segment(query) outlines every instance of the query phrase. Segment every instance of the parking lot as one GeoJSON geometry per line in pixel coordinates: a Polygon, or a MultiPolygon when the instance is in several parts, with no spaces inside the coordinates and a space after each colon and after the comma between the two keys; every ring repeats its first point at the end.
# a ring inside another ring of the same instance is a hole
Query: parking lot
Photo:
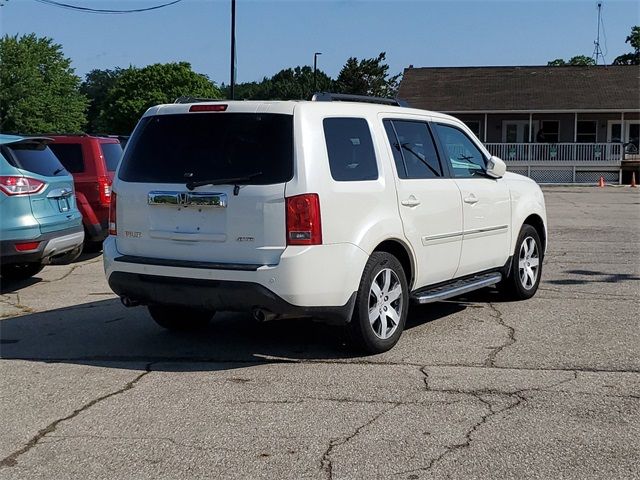
{"type": "Polygon", "coordinates": [[[400,344],[385,354],[369,357],[353,357],[341,330],[302,319],[257,324],[246,314],[220,314],[203,334],[171,334],[154,325],[143,308],[125,309],[108,288],[99,255],[85,256],[70,266],[49,267],[29,282],[2,285],[0,332],[0,383],[2,431],[0,435],[0,478],[240,478],[244,479],[499,478],[638,478],[640,471],[640,192],[631,188],[545,187],[549,220],[549,245],[539,293],[530,301],[509,303],[488,289],[467,297],[413,309],[400,344]]]}

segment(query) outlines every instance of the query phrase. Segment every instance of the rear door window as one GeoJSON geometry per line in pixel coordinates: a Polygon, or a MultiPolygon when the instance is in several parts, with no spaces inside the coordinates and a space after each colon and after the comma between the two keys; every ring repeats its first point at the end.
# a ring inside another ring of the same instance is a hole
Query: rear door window
{"type": "Polygon", "coordinates": [[[116,170],[121,159],[123,151],[122,146],[118,143],[100,143],[100,147],[104,158],[107,171],[112,172],[116,170]]]}
{"type": "Polygon", "coordinates": [[[61,143],[57,144],[49,144],[50,148],[59,160],[70,173],[80,173],[85,171],[82,147],[80,144],[64,144],[61,143]]]}
{"type": "Polygon", "coordinates": [[[68,173],[58,159],[45,143],[26,142],[24,143],[16,143],[3,146],[2,151],[5,158],[15,167],[43,176],[48,176],[67,175],[68,173]]]}
{"type": "Polygon", "coordinates": [[[245,177],[252,178],[241,183],[256,184],[274,184],[289,181],[293,175],[293,116],[279,114],[229,113],[191,113],[185,114],[151,116],[143,119],[131,138],[118,175],[122,180],[130,182],[167,183],[183,183],[187,181],[214,180],[245,177]]]}
{"type": "Polygon", "coordinates": [[[361,118],[328,118],[323,120],[323,125],[331,173],[334,180],[339,181],[351,181],[374,180],[378,179],[378,168],[370,130],[367,121],[361,118]]]}

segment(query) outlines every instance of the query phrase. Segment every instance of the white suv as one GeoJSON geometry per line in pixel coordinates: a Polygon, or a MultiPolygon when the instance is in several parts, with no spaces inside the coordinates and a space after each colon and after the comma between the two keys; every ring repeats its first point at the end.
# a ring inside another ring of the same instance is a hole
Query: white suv
{"type": "Polygon", "coordinates": [[[216,311],[251,311],[258,321],[286,317],[310,317],[348,325],[359,345],[370,353],[388,350],[397,342],[403,330],[410,302],[425,304],[496,284],[517,299],[533,297],[539,284],[547,237],[545,204],[541,189],[530,179],[506,171],[504,162],[492,156],[461,121],[443,114],[403,107],[387,99],[321,94],[312,101],[239,101],[178,103],[153,107],[145,113],[132,135],[113,184],[110,235],[104,244],[104,265],[109,284],[127,306],[146,305],[155,322],[171,330],[204,326],[216,311]]]}

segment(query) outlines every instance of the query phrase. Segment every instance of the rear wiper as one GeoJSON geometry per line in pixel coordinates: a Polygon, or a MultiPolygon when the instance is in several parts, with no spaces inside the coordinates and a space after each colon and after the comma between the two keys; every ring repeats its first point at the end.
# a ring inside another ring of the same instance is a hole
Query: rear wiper
{"type": "Polygon", "coordinates": [[[64,168],[59,168],[55,170],[52,174],[52,176],[56,176],[59,173],[63,172],[66,169],[64,168]]]}
{"type": "Polygon", "coordinates": [[[262,172],[256,172],[245,176],[217,179],[208,180],[192,181],[186,183],[186,187],[188,190],[192,190],[199,186],[212,185],[234,184],[237,187],[239,184],[244,183],[249,181],[253,178],[262,175],[262,172]]]}

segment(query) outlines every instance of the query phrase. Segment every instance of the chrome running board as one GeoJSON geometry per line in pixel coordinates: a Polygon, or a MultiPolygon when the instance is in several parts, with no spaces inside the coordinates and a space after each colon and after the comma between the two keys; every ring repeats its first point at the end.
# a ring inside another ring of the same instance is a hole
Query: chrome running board
{"type": "Polygon", "coordinates": [[[434,287],[427,287],[411,293],[411,298],[414,303],[422,304],[426,304],[435,302],[457,296],[482,288],[494,285],[500,282],[503,279],[501,273],[495,272],[475,276],[460,280],[454,280],[450,283],[445,284],[434,287]]]}

